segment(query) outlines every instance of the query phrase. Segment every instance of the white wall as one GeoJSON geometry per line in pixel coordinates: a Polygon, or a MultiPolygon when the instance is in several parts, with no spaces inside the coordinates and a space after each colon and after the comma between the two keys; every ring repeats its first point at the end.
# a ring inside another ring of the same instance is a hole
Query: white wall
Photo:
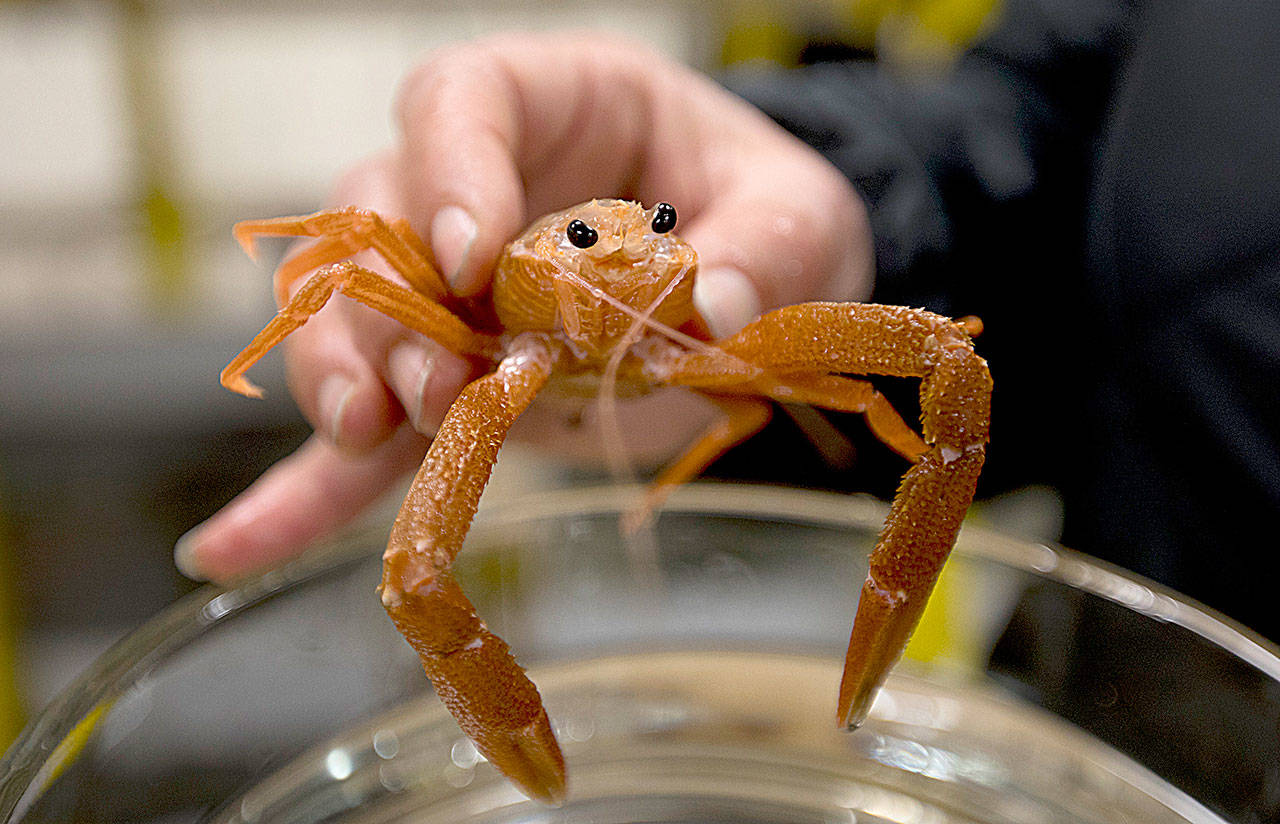
{"type": "Polygon", "coordinates": [[[130,26],[119,5],[102,2],[5,3],[0,9],[0,350],[6,341],[95,336],[128,329],[142,335],[157,324],[253,326],[270,310],[268,272],[245,261],[229,238],[231,222],[273,210],[315,208],[341,169],[393,139],[390,111],[399,80],[420,55],[441,44],[495,30],[596,25],[618,29],[691,63],[707,50],[707,5],[673,0],[538,3],[371,0],[361,3],[266,1],[225,3],[159,2],[142,4],[150,29],[130,26]],[[145,168],[138,160],[141,152],[160,158],[167,193],[179,201],[189,240],[178,308],[159,313],[146,274],[146,235],[135,205],[145,168]],[[144,112],[134,117],[122,56],[130,49],[155,91],[141,96],[144,112]]]}

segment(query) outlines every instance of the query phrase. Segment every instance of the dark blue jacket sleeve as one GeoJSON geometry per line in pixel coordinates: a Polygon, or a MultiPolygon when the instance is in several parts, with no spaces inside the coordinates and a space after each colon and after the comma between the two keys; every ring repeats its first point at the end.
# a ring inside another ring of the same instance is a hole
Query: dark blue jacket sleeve
{"type": "Polygon", "coordinates": [[[1056,163],[1076,167],[1095,135],[1130,25],[1131,8],[1114,0],[1012,0],[1004,6],[991,32],[943,76],[911,78],[891,75],[888,70],[869,62],[825,63],[789,72],[738,71],[727,78],[729,87],[770,114],[779,123],[821,151],[852,180],[869,205],[876,246],[878,299],[919,302],[945,288],[940,264],[966,243],[960,234],[983,213],[1017,204],[1037,191],[1042,198],[1056,163]]]}

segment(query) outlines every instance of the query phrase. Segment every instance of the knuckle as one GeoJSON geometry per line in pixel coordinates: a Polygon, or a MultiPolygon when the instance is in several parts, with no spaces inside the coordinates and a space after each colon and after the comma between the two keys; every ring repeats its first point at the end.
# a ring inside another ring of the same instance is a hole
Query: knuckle
{"type": "Polygon", "coordinates": [[[810,199],[817,225],[826,238],[847,238],[856,234],[863,223],[865,214],[865,205],[853,185],[843,173],[823,158],[815,158],[814,178],[810,190],[810,199]]]}
{"type": "Polygon", "coordinates": [[[402,129],[410,131],[414,124],[425,118],[432,119],[450,105],[465,101],[476,85],[491,80],[494,70],[494,56],[488,45],[482,42],[467,42],[443,47],[433,52],[409,72],[402,83],[396,99],[395,107],[402,129]]]}
{"type": "Polygon", "coordinates": [[[369,156],[357,162],[341,174],[334,185],[333,196],[329,199],[336,204],[370,203],[375,194],[388,188],[389,169],[393,163],[389,153],[384,152],[369,156]]]}
{"type": "Polygon", "coordinates": [[[507,152],[520,141],[521,90],[514,77],[507,53],[498,47],[498,41],[484,40],[449,46],[432,55],[411,72],[403,83],[395,105],[396,117],[402,139],[412,156],[456,155],[479,141],[507,152]]]}
{"type": "Polygon", "coordinates": [[[620,59],[629,59],[635,62],[647,64],[656,58],[657,52],[647,43],[635,37],[613,30],[598,28],[583,28],[570,32],[571,42],[587,52],[620,59]]]}
{"type": "Polygon", "coordinates": [[[836,299],[865,298],[867,265],[859,251],[869,248],[870,240],[866,206],[861,196],[843,173],[824,159],[817,158],[819,165],[811,188],[816,250],[823,252],[815,257],[823,291],[836,299]]]}

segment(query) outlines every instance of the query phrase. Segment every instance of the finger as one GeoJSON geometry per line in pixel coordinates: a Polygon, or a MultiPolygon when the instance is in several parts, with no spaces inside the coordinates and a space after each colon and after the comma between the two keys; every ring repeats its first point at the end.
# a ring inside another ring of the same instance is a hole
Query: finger
{"type": "Polygon", "coordinates": [[[442,274],[458,294],[472,294],[483,287],[486,274],[496,260],[503,245],[523,227],[525,216],[523,188],[513,153],[518,129],[516,106],[510,87],[490,55],[469,44],[441,50],[411,74],[403,86],[397,106],[405,149],[401,171],[403,190],[410,220],[427,238],[442,274]]]}
{"type": "Polygon", "coordinates": [[[717,337],[731,334],[765,309],[812,299],[861,300],[870,294],[874,262],[865,208],[851,184],[821,157],[797,151],[742,158],[743,166],[754,166],[760,173],[740,176],[721,186],[719,194],[694,216],[682,234],[699,252],[699,275],[695,287],[695,303],[717,337]]]}
{"type": "MultiPolygon", "coordinates": [[[[320,433],[333,444],[352,452],[366,451],[385,441],[406,417],[421,434],[432,435],[472,369],[471,364],[387,316],[338,294],[290,338],[287,358],[290,386],[300,407],[320,433]]],[[[334,202],[362,205],[391,218],[401,214],[396,177],[400,163],[388,152],[369,160],[345,176],[336,189],[334,202]]],[[[375,253],[364,251],[352,259],[402,285],[408,285],[375,253]]]]}
{"type": "Polygon", "coordinates": [[[218,513],[183,536],[175,547],[175,564],[189,578],[227,583],[250,573],[274,566],[299,554],[310,542],[344,525],[418,463],[426,450],[426,440],[408,427],[401,427],[394,436],[366,454],[355,456],[339,450],[322,438],[313,436],[291,456],[279,462],[218,513]]]}
{"type": "MultiPolygon", "coordinates": [[[[288,382],[298,405],[317,433],[332,445],[353,453],[365,452],[384,442],[403,420],[402,407],[390,393],[374,367],[364,356],[346,315],[346,308],[334,304],[348,300],[336,295],[327,307],[291,336],[286,345],[288,382]]],[[[393,328],[387,330],[388,336],[397,332],[393,328]]]]}
{"type": "Polygon", "coordinates": [[[381,360],[383,378],[399,400],[409,425],[424,436],[434,436],[450,406],[473,373],[473,365],[433,341],[418,335],[404,336],[393,344],[381,360]]]}
{"type": "MultiPolygon", "coordinates": [[[[543,452],[554,455],[559,460],[586,467],[601,468],[619,464],[631,464],[646,471],[663,465],[696,439],[718,413],[716,407],[702,396],[676,388],[666,387],[636,398],[620,399],[611,407],[602,405],[597,399],[583,400],[551,396],[542,398],[523,413],[511,430],[512,439],[534,444],[543,452]],[[610,453],[623,449],[622,460],[610,453]],[[614,436],[622,433],[621,442],[614,436]]],[[[627,483],[637,480],[630,477],[615,477],[615,481],[627,483]]]]}
{"type": "MultiPolygon", "coordinates": [[[[406,333],[398,323],[337,294],[287,340],[286,355],[290,388],[300,408],[318,432],[333,444],[354,452],[367,451],[388,439],[403,419],[402,407],[388,391],[380,368],[393,341],[406,333]]],[[[332,202],[364,206],[391,217],[402,213],[395,179],[396,161],[389,152],[368,160],[343,177],[336,188],[332,202]]],[[[357,257],[363,265],[398,280],[376,253],[363,253],[357,257]]]]}
{"type": "Polygon", "coordinates": [[[426,231],[443,273],[461,294],[473,294],[483,288],[503,245],[524,228],[529,214],[541,214],[591,197],[624,195],[644,142],[646,96],[623,77],[639,74],[636,56],[625,49],[613,49],[597,35],[524,35],[494,37],[441,50],[411,74],[399,96],[398,111],[405,149],[403,176],[410,219],[426,231]]]}

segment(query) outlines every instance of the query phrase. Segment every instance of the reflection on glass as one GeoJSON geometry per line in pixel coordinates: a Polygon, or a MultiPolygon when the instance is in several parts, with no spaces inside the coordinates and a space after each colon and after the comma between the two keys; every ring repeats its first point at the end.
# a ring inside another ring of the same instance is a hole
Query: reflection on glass
{"type": "Polygon", "coordinates": [[[379,535],[324,552],[230,593],[197,593],[111,652],[47,712],[5,759],[0,777],[0,821],[92,820],[245,822],[392,821],[560,822],[687,821],[790,822],[1209,822],[1276,818],[1280,745],[1280,663],[1271,648],[1167,592],[1069,553],[966,530],[955,562],[958,580],[983,583],[949,630],[967,654],[903,664],[877,700],[867,726],[851,735],[837,731],[833,715],[839,665],[868,551],[884,513],[878,506],[846,497],[708,486],[683,490],[655,525],[659,582],[637,587],[617,526],[625,492],[574,493],[488,513],[473,532],[458,571],[484,618],[508,640],[547,701],[570,766],[570,801],[554,811],[526,801],[488,765],[433,698],[412,654],[387,621],[376,596],[379,535]]]}

